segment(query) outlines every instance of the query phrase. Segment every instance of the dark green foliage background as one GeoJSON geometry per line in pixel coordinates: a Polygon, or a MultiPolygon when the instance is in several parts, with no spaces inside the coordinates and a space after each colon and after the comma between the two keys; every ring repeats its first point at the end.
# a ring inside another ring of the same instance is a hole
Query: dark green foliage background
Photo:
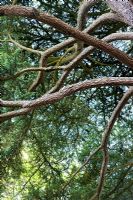
{"type": "MultiPolygon", "coordinates": [[[[0,125],[0,174],[1,200],[10,199],[32,199],[49,200],[54,199],[87,200],[95,193],[98,181],[101,165],[102,157],[101,153],[96,154],[90,162],[77,175],[65,190],[61,192],[61,187],[69,180],[72,175],[84,162],[90,153],[98,147],[101,141],[102,134],[112,112],[122,96],[126,88],[124,87],[108,87],[96,89],[88,90],[83,92],[79,92],[72,96],[65,98],[61,101],[52,105],[40,108],[27,116],[14,118],[5,122],[0,125]]],[[[43,50],[52,46],[66,39],[67,37],[53,28],[33,20],[16,17],[12,18],[0,17],[2,29],[0,31],[0,76],[10,76],[24,68],[30,67],[31,63],[38,67],[38,56],[20,49],[8,42],[8,33],[17,41],[28,47],[43,50]]],[[[131,200],[133,197],[133,162],[132,158],[133,152],[132,140],[133,132],[133,119],[132,98],[123,110],[120,117],[113,130],[109,144],[110,159],[106,176],[105,187],[101,199],[117,200],[131,200]]],[[[93,61],[86,59],[75,69],[67,79],[65,85],[88,79],[103,77],[105,76],[110,77],[124,76],[132,77],[133,71],[106,54],[96,50],[93,54],[93,61]]],[[[60,72],[51,72],[47,73],[43,84],[37,88],[36,92],[28,92],[28,88],[36,76],[36,72],[31,73],[26,73],[17,79],[5,81],[1,81],[0,88],[0,95],[2,99],[34,99],[40,96],[53,86],[60,76],[60,72]]],[[[42,1],[40,0],[36,3],[30,1],[18,1],[18,4],[28,6],[37,6],[40,10],[48,12],[70,24],[76,27],[76,18],[79,5],[79,1],[74,0],[60,1],[42,1]]],[[[101,38],[119,30],[126,31],[127,27],[122,24],[108,23],[96,30],[93,34],[101,38]]],[[[95,19],[103,13],[108,11],[107,5],[98,3],[90,12],[89,18],[95,19]]],[[[117,42],[113,44],[120,47],[126,52],[133,54],[132,42],[117,42]]],[[[3,0],[0,5],[10,5],[12,2],[3,0]]],[[[54,55],[57,59],[65,52],[61,51],[54,55]]],[[[11,109],[4,108],[0,110],[1,113],[11,109]]]]}

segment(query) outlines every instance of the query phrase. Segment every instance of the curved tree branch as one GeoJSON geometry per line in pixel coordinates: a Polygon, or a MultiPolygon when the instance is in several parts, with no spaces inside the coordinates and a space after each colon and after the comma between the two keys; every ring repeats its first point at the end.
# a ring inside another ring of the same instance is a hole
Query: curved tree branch
{"type": "Polygon", "coordinates": [[[33,19],[35,19],[41,22],[45,23],[54,27],[60,31],[66,33],[64,34],[70,35],[75,38],[86,43],[86,44],[91,45],[106,52],[107,53],[116,58],[121,62],[127,65],[128,66],[133,68],[133,59],[127,56],[126,54],[119,50],[113,47],[105,42],[95,38],[95,37],[92,36],[80,31],[75,28],[72,27],[61,20],[57,18],[43,12],[39,12],[37,9],[25,7],[23,6],[0,6],[0,15],[3,16],[18,16],[27,17],[33,19]]]}
{"type": "Polygon", "coordinates": [[[5,101],[1,99],[0,100],[0,106],[3,107],[21,107],[21,109],[12,111],[7,113],[3,114],[0,115],[0,120],[1,122],[11,118],[14,117],[27,114],[27,113],[36,108],[46,105],[51,104],[60,100],[67,96],[69,96],[76,92],[80,90],[80,91],[83,90],[96,87],[107,86],[127,85],[131,86],[132,84],[133,86],[133,78],[121,77],[123,78],[118,77],[114,77],[112,78],[105,78],[89,80],[77,83],[64,87],[60,90],[57,92],[49,94],[46,94],[39,98],[35,100],[25,101],[5,101]]]}
{"type": "Polygon", "coordinates": [[[108,147],[107,147],[110,134],[111,134],[111,131],[114,125],[114,124],[119,116],[121,111],[130,98],[133,96],[133,87],[130,87],[128,91],[127,91],[119,102],[115,109],[114,110],[106,128],[104,132],[102,140],[101,147],[103,150],[103,160],[100,174],[100,178],[99,183],[96,194],[90,199],[93,200],[100,199],[100,197],[104,184],[105,177],[106,173],[107,167],[109,156],[108,151],[108,147]]]}
{"type": "MultiPolygon", "coordinates": [[[[83,31],[83,32],[87,33],[91,33],[99,26],[106,22],[111,21],[121,21],[121,20],[116,14],[112,13],[108,13],[101,15],[99,18],[94,21],[93,22],[90,26],[83,31]]],[[[42,65],[46,67],[47,60],[49,56],[55,52],[60,50],[66,47],[66,46],[73,45],[76,40],[73,38],[71,38],[58,44],[46,50],[43,55],[43,63],[45,63],[45,65],[42,65]]],[[[37,86],[38,86],[41,81],[42,78],[43,80],[43,76],[44,74],[40,72],[37,77],[37,78],[30,87],[29,90],[30,91],[31,91],[35,90],[37,86]]],[[[57,84],[58,86],[56,86],[52,89],[51,90],[51,91],[55,91],[59,88],[59,85],[61,85],[63,81],[62,81],[66,75],[66,71],[65,73],[63,73],[61,80],[59,80],[57,84]]]]}
{"type": "MultiPolygon", "coordinates": [[[[133,33],[127,32],[123,33],[113,33],[103,38],[102,40],[107,42],[111,42],[117,40],[133,40],[133,33]]],[[[92,53],[93,49],[94,50],[96,49],[93,47],[89,47],[85,48],[73,61],[71,61],[68,65],[64,66],[64,69],[73,69],[75,66],[76,65],[89,54],[92,53]]]]}
{"type": "MultiPolygon", "coordinates": [[[[86,48],[76,57],[68,64],[63,66],[60,66],[61,68],[66,69],[64,73],[63,73],[61,77],[57,82],[55,86],[47,93],[50,93],[55,92],[60,89],[60,88],[63,84],[63,83],[73,68],[79,64],[79,62],[95,50],[95,48],[93,47],[88,47],[86,48]]],[[[108,36],[103,38],[102,40],[106,40],[104,41],[109,42],[117,40],[133,40],[133,33],[126,32],[124,33],[115,33],[111,34],[108,36]]]]}
{"type": "Polygon", "coordinates": [[[9,36],[9,40],[10,38],[9,42],[11,42],[15,44],[18,48],[28,51],[32,53],[34,53],[38,55],[40,55],[44,52],[43,51],[35,50],[31,48],[26,47],[22,45],[16,41],[12,39],[10,35],[9,36]]]}
{"type": "Polygon", "coordinates": [[[81,2],[81,4],[79,8],[77,19],[77,28],[82,31],[84,29],[85,23],[86,20],[85,20],[87,13],[91,6],[92,6],[99,0],[87,0],[89,1],[83,0],[85,1],[81,2]]]}

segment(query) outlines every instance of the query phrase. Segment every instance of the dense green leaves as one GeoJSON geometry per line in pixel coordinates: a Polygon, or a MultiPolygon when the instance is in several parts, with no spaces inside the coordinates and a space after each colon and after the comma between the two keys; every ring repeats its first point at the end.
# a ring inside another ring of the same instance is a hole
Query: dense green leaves
{"type": "MultiPolygon", "coordinates": [[[[74,200],[78,199],[85,200],[90,199],[95,192],[98,183],[101,166],[102,156],[102,151],[96,153],[88,163],[72,178],[73,174],[83,165],[92,151],[93,151],[100,145],[103,132],[109,119],[113,110],[127,89],[127,87],[119,86],[121,87],[108,87],[88,90],[79,92],[56,103],[33,111],[28,115],[11,119],[1,124],[0,131],[0,174],[1,200],[20,199],[36,199],[45,200],[67,199],[74,200]]],[[[53,28],[36,21],[20,18],[5,18],[1,17],[2,25],[0,40],[0,97],[5,100],[34,99],[41,96],[55,84],[61,75],[60,71],[56,71],[47,72],[42,84],[33,92],[29,92],[28,89],[37,76],[37,72],[27,72],[16,78],[10,78],[17,72],[29,67],[38,67],[39,56],[15,46],[9,39],[9,35],[21,44],[31,48],[43,50],[52,46],[66,39],[66,36],[53,28]]],[[[127,199],[132,199],[133,181],[132,183],[133,173],[132,167],[133,165],[132,155],[133,151],[132,143],[133,127],[132,121],[133,119],[132,98],[123,110],[118,121],[115,125],[108,145],[110,157],[106,176],[105,185],[101,199],[108,199],[113,200],[118,199],[122,200],[127,199]]],[[[70,74],[64,84],[66,85],[88,79],[103,77],[105,76],[110,77],[132,77],[133,71],[109,56],[100,51],[96,50],[91,56],[93,57],[84,59],[70,74]]],[[[76,18],[79,5],[79,1],[40,1],[19,1],[20,4],[38,7],[41,11],[46,11],[58,17],[71,25],[76,26],[76,18]]],[[[100,38],[117,31],[126,31],[128,28],[121,23],[116,27],[116,23],[111,23],[97,29],[93,34],[100,38]]],[[[90,12],[88,24],[99,16],[107,11],[107,7],[104,3],[96,5],[90,12]]],[[[57,52],[48,59],[48,66],[57,66],[62,56],[67,49],[57,52]]],[[[118,42],[114,45],[121,48],[126,52],[132,53],[132,42],[118,42]]],[[[2,108],[0,112],[11,111],[11,108],[2,108]]],[[[11,2],[3,1],[0,5],[12,4],[11,2]]]]}

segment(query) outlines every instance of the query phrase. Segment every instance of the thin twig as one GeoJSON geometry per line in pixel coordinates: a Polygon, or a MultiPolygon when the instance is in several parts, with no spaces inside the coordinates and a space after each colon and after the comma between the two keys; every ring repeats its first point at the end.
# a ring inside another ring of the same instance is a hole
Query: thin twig
{"type": "Polygon", "coordinates": [[[73,173],[69,180],[69,181],[66,182],[63,186],[59,192],[59,193],[64,191],[70,184],[74,179],[79,172],[89,163],[92,158],[101,148],[101,147],[100,145],[97,149],[90,153],[90,154],[87,159],[81,166],[81,167],[78,168],[75,173],[73,173]]]}

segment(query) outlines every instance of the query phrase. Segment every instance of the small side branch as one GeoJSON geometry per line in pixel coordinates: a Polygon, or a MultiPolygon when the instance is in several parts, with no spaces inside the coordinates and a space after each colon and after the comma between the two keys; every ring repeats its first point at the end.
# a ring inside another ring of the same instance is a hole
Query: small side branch
{"type": "Polygon", "coordinates": [[[60,192],[63,192],[70,184],[74,179],[79,172],[89,163],[92,158],[101,148],[100,145],[95,151],[91,152],[87,159],[83,164],[84,165],[80,165],[82,166],[78,168],[74,174],[72,174],[72,175],[68,182],[65,183],[63,187],[62,187],[60,192]]]}
{"type": "Polygon", "coordinates": [[[26,47],[22,45],[16,41],[12,39],[10,35],[9,36],[10,42],[14,43],[18,48],[28,51],[32,53],[34,53],[38,55],[40,55],[44,52],[37,50],[35,50],[31,48],[26,47]]]}

